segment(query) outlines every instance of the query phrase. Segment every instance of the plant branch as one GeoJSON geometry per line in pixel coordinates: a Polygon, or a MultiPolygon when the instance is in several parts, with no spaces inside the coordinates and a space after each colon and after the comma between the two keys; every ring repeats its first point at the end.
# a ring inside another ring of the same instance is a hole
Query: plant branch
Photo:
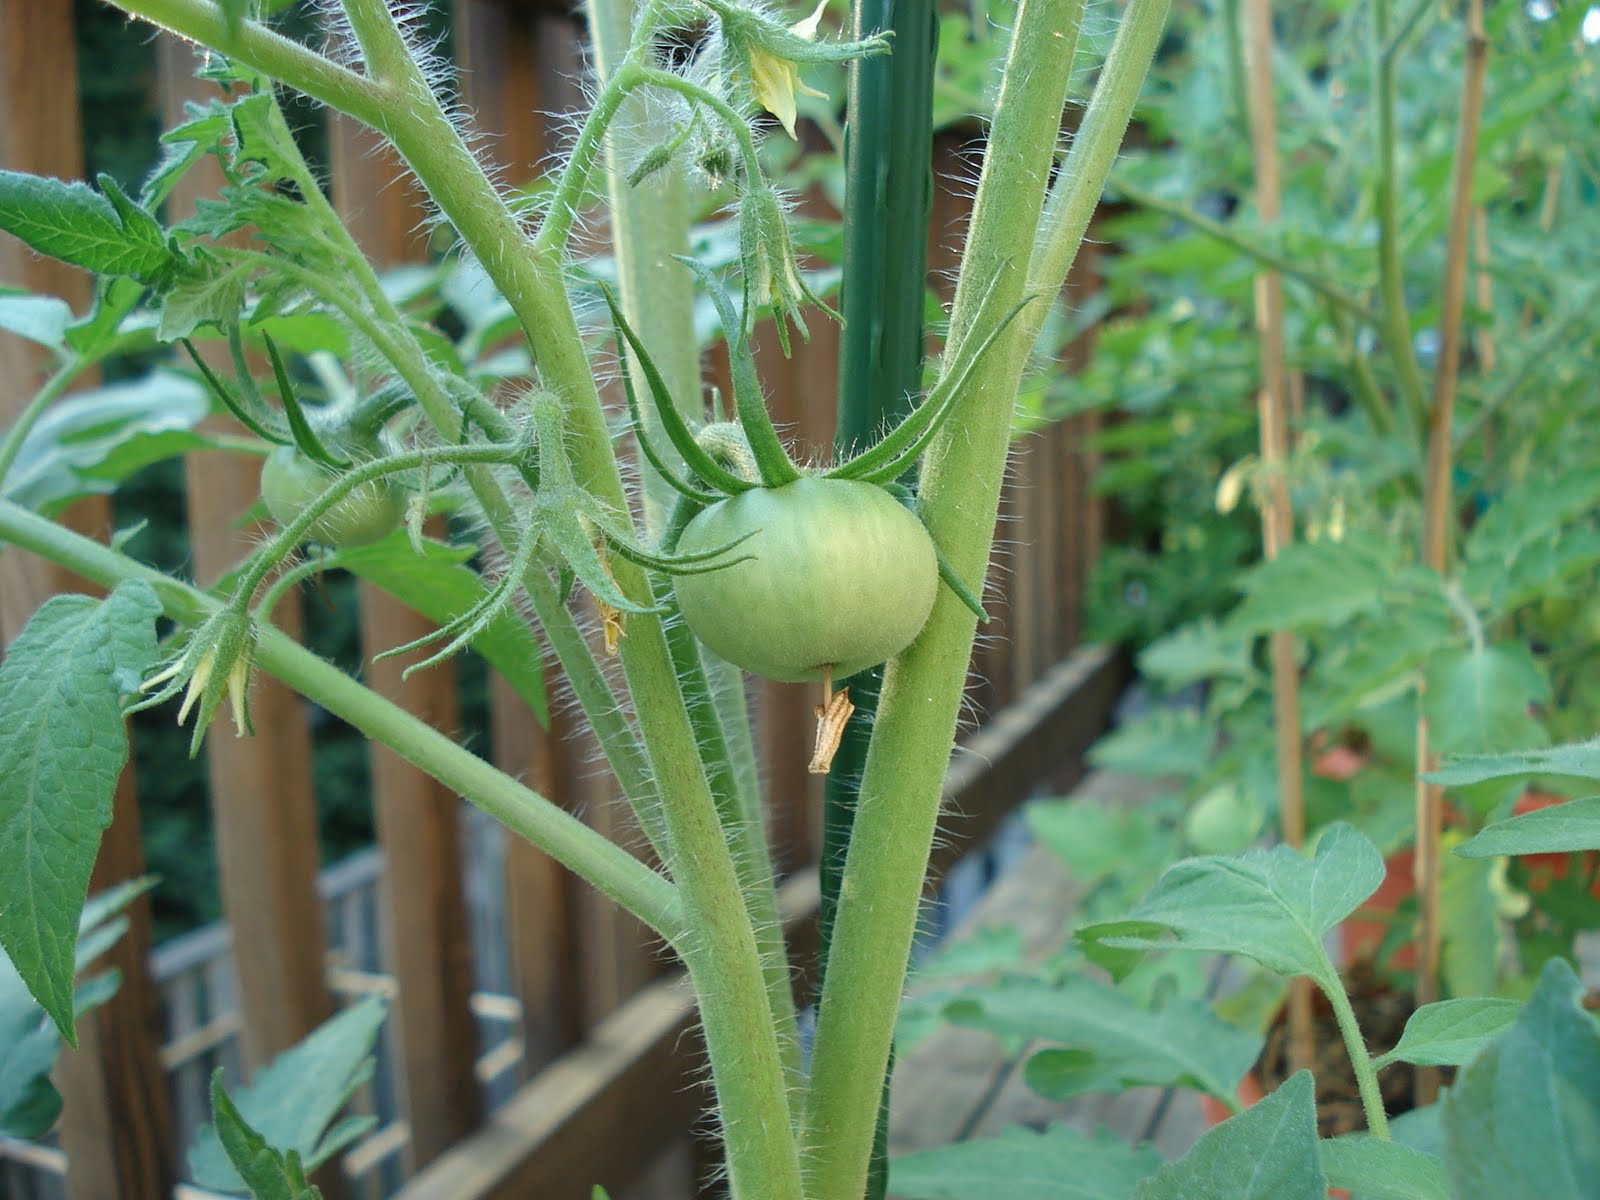
{"type": "MultiPolygon", "coordinates": [[[[682,942],[686,925],[684,912],[672,883],[550,801],[509,778],[425,722],[352,679],[271,626],[260,626],[254,663],[434,777],[577,873],[674,944],[682,942]]],[[[151,584],[171,618],[193,626],[223,607],[216,598],[58,525],[10,501],[0,500],[0,539],[41,556],[109,589],[126,580],[139,579],[151,584]]]]}
{"type": "Polygon", "coordinates": [[[0,494],[4,494],[7,478],[26,441],[28,435],[48,410],[92,364],[85,360],[76,357],[55,370],[21,412],[0,441],[0,494]]]}

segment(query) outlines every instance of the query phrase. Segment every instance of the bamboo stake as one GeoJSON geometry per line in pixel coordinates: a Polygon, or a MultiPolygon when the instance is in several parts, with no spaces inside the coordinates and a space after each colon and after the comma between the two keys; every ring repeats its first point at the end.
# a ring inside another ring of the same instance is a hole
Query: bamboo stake
{"type": "MultiPolygon", "coordinates": [[[[1471,0],[1466,23],[1466,64],[1456,153],[1453,170],[1449,235],[1441,302],[1441,345],[1430,416],[1424,498],[1423,562],[1441,575],[1449,569],[1452,549],[1449,538],[1452,525],[1451,476],[1453,452],[1452,431],[1462,338],[1462,321],[1472,216],[1471,187],[1482,107],[1488,45],[1483,30],[1481,0],[1471,0]]],[[[1421,780],[1433,764],[1426,718],[1419,715],[1417,735],[1417,845],[1415,875],[1419,905],[1419,950],[1415,1002],[1420,1007],[1439,998],[1440,927],[1439,922],[1439,851],[1442,816],[1442,789],[1421,780]]],[[[1416,1103],[1420,1106],[1433,1102],[1438,1090],[1438,1071],[1426,1068],[1417,1072],[1416,1103]]]]}
{"type": "MultiPolygon", "coordinates": [[[[1290,388],[1284,346],[1282,277],[1276,270],[1258,273],[1255,283],[1256,322],[1261,342],[1262,386],[1258,394],[1261,456],[1268,486],[1261,504],[1266,558],[1273,559],[1294,539],[1293,516],[1286,475],[1288,448],[1287,406],[1290,388]]],[[[1281,195],[1272,64],[1272,24],[1270,0],[1247,0],[1244,31],[1252,155],[1257,209],[1264,228],[1281,219],[1281,195]]],[[[1270,640],[1281,827],[1285,842],[1298,847],[1304,841],[1303,752],[1300,725],[1299,682],[1295,634],[1275,630],[1270,640]]],[[[1291,982],[1289,1001],[1289,1055],[1291,1072],[1310,1067],[1313,1055],[1310,980],[1298,977],[1291,982]]]]}

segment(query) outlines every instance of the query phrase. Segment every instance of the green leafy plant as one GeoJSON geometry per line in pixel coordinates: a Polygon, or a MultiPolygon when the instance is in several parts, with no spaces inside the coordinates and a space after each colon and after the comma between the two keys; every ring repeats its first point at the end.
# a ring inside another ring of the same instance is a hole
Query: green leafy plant
{"type": "MultiPolygon", "coordinates": [[[[1032,0],[1019,8],[993,116],[994,155],[985,164],[939,368],[923,402],[872,444],[820,469],[796,467],[767,417],[748,342],[762,316],[804,333],[818,294],[799,267],[784,187],[763,154],[761,108],[792,122],[805,71],[890,52],[884,36],[838,42],[755,3],[596,0],[589,8],[601,68],[592,106],[549,184],[530,201],[498,190],[451,116],[441,67],[386,3],[348,0],[333,19],[327,52],[284,35],[268,6],[237,0],[128,0],[121,8],[212,50],[204,70],[223,92],[164,136],[165,156],[139,193],[0,172],[0,230],[101,276],[95,309],[76,321],[47,298],[7,304],[0,317],[55,353],[56,372],[0,441],[0,540],[51,559],[110,590],[51,601],[12,646],[4,667],[0,864],[21,895],[0,909],[0,943],[64,1036],[72,1037],[72,933],[125,748],[124,710],[182,697],[196,747],[225,702],[248,734],[250,678],[265,671],[440,780],[589,881],[657,932],[686,965],[700,1007],[733,1196],[792,1200],[865,1194],[898,999],[977,618],[1020,381],[1045,315],[1030,299],[1060,291],[1119,147],[1166,14],[1165,0],[1135,0],[1123,16],[1069,152],[1056,154],[1084,5],[1072,0],[1032,0]],[[784,596],[816,625],[903,606],[893,626],[853,643],[825,637],[778,661],[738,665],[806,677],[887,661],[835,912],[813,1055],[802,1064],[746,713],[708,621],[748,580],[784,577],[783,556],[818,532],[866,561],[875,529],[920,563],[917,607],[857,572],[864,597],[825,614],[848,563],[802,554],[784,596]],[[285,636],[271,620],[277,602],[307,576],[337,565],[374,580],[440,622],[441,655],[472,645],[541,703],[528,616],[551,648],[661,866],[653,867],[285,636]],[[203,443],[269,460],[267,507],[280,527],[208,590],[52,522],[54,506],[203,443]],[[440,291],[476,277],[494,299],[464,303],[461,337],[434,326],[421,293],[385,285],[336,215],[283,116],[279,89],[298,91],[374,129],[399,151],[457,242],[440,291]],[[591,286],[572,246],[575,222],[600,190],[602,159],[616,249],[614,314],[625,369],[644,373],[654,405],[636,414],[649,500],[636,509],[624,486],[580,294],[591,286]],[[71,438],[69,385],[119,347],[165,354],[182,344],[195,373],[165,376],[186,401],[184,420],[159,422],[162,403],[132,404],[89,448],[71,438]],[[632,194],[646,178],[687,169],[707,175],[733,213],[740,308],[702,260],[689,272],[667,267],[688,236],[632,194]],[[736,422],[707,421],[685,319],[696,310],[696,282],[720,318],[734,358],[736,422]],[[661,147],[634,163],[601,152],[635,94],[656,100],[661,147]],[[157,215],[174,186],[202,159],[221,168],[223,189],[180,220],[157,215]],[[473,542],[430,543],[420,526],[431,511],[460,513],[477,533],[473,542]],[[193,425],[213,402],[244,432],[197,435],[193,425]],[[510,375],[531,380],[504,410],[486,392],[510,375]],[[760,500],[776,506],[716,529],[721,515],[760,500]],[[580,621],[587,604],[600,614],[602,648],[580,621]],[[508,335],[526,349],[496,356],[508,335]]],[[[348,1133],[321,1134],[357,1068],[349,1061],[292,1129],[216,1089],[217,1138],[205,1161],[263,1196],[309,1195],[306,1171],[348,1133]]],[[[927,291],[920,277],[881,300],[921,316],[927,291]]]]}

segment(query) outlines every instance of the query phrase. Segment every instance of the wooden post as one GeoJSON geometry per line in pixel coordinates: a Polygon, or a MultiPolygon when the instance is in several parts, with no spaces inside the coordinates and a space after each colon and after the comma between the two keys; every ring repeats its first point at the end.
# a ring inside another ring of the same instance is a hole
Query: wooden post
{"type": "MultiPolygon", "coordinates": [[[[316,883],[318,840],[305,701],[275,680],[258,676],[252,698],[256,737],[238,739],[224,721],[213,727],[206,740],[223,909],[234,933],[243,1027],[242,1048],[248,1070],[294,1044],[331,1015],[335,1007],[324,980],[326,937],[316,883]]],[[[234,528],[236,519],[258,499],[258,467],[235,454],[202,451],[185,460],[194,573],[201,584],[210,583],[250,551],[258,531],[234,528]]],[[[202,100],[216,94],[212,85],[193,79],[193,47],[165,35],[160,38],[162,107],[166,121],[176,121],[185,99],[202,100]]],[[[181,215],[220,184],[212,164],[193,169],[169,202],[171,210],[181,215]]],[[[279,625],[292,635],[299,633],[299,613],[294,605],[279,608],[279,625]]]]}
{"type": "MultiPolygon", "coordinates": [[[[152,1200],[169,1195],[177,1178],[167,1084],[155,1053],[161,1039],[160,999],[147,970],[152,939],[149,898],[141,898],[128,908],[129,930],[97,966],[119,970],[123,983],[111,1001],[78,1023],[79,1050],[63,1054],[55,1076],[65,1102],[60,1140],[68,1162],[66,1186],[70,1200],[152,1200]]],[[[0,121],[0,164],[7,168],[72,178],[84,173],[72,4],[67,0],[0,0],[0,96],[11,119],[0,121]]],[[[83,581],[12,548],[0,555],[0,641],[11,641],[38,605],[57,592],[92,590],[83,581]]],[[[113,820],[103,838],[89,886],[93,893],[145,873],[137,798],[130,769],[119,782],[113,804],[113,820]]],[[[92,296],[83,272],[34,256],[14,240],[0,238],[0,280],[62,297],[82,313],[92,296]]],[[[10,335],[0,335],[0,424],[13,420],[41,381],[44,357],[38,348],[10,335]]],[[[76,504],[65,520],[78,531],[102,537],[109,532],[110,504],[102,497],[76,504]]]]}
{"type": "MultiPolygon", "coordinates": [[[[371,745],[374,808],[378,840],[384,851],[381,916],[386,966],[396,979],[398,996],[392,1017],[409,1128],[408,1167],[414,1172],[478,1125],[483,1113],[483,1098],[474,1070],[478,1052],[477,1027],[470,1010],[473,964],[461,867],[461,798],[382,744],[371,745]]],[[[329,117],[333,202],[362,247],[381,266],[425,258],[422,194],[378,136],[335,114],[329,117]]],[[[404,668],[433,648],[399,659],[374,659],[383,651],[432,632],[432,623],[380,590],[364,583],[359,592],[367,685],[438,727],[453,730],[458,721],[455,667],[448,661],[405,680],[404,668]]]]}

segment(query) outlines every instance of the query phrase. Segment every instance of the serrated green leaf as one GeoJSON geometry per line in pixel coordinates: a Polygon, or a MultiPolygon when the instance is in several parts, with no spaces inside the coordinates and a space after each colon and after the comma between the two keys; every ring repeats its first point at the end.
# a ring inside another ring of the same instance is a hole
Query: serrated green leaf
{"type": "Polygon", "coordinates": [[[1401,1061],[1426,1066],[1461,1066],[1471,1061],[1491,1039],[1514,1021],[1523,1005],[1515,1000],[1481,996],[1447,1000],[1423,1006],[1412,1013],[1408,1019],[1400,1040],[1393,1049],[1373,1060],[1377,1067],[1401,1061]]]}
{"type": "MultiPolygon", "coordinates": [[[[49,1078],[61,1045],[61,1034],[31,995],[7,956],[0,952],[0,1137],[38,1138],[49,1131],[61,1109],[61,1099],[49,1078]]],[[[124,933],[129,922],[124,918],[113,919],[126,905],[149,888],[154,881],[142,878],[92,896],[83,907],[74,959],[80,973],[124,933]]],[[[121,980],[114,969],[81,982],[76,991],[73,1010],[79,1017],[111,998],[121,980]]]]}
{"type": "Polygon", "coordinates": [[[1442,602],[1391,606],[1375,618],[1360,622],[1355,636],[1341,639],[1316,659],[1305,682],[1303,694],[1304,722],[1306,729],[1338,725],[1370,705],[1414,687],[1416,671],[1435,654],[1465,639],[1456,617],[1442,602]]]}
{"type": "Polygon", "coordinates": [[[1177,775],[1191,777],[1201,774],[1212,758],[1217,738],[1216,725],[1192,709],[1158,708],[1102,737],[1089,751],[1089,762],[1096,767],[1141,775],[1177,775]]]}
{"type": "Polygon", "coordinates": [[[111,820],[113,792],[129,751],[119,698],[134,692],[156,656],[155,620],[162,608],[149,584],[129,580],[102,601],[79,595],[61,595],[46,602],[12,643],[0,668],[0,877],[6,878],[6,902],[0,906],[0,941],[22,979],[68,1041],[75,1046],[72,987],[79,920],[101,834],[111,820]]]}
{"type": "Polygon", "coordinates": [[[1190,858],[1173,865],[1126,919],[1088,925],[1075,935],[1090,956],[1125,968],[1128,956],[1164,948],[1240,954],[1284,975],[1308,975],[1327,987],[1338,986],[1322,938],[1375,891],[1386,874],[1382,858],[1373,843],[1348,825],[1334,824],[1323,833],[1310,860],[1288,845],[1254,850],[1239,855],[1190,858]]]}
{"type": "Polygon", "coordinates": [[[109,199],[81,182],[68,182],[0,169],[0,228],[25,242],[36,251],[104,275],[129,276],[147,284],[158,284],[182,261],[170,248],[163,230],[151,215],[114,190],[109,199]]]}
{"type": "Polygon", "coordinates": [[[1446,1183],[1443,1166],[1438,1158],[1398,1143],[1363,1134],[1358,1134],[1320,1142],[1320,1159],[1330,1186],[1345,1189],[1361,1200],[1452,1200],[1446,1183]]]}
{"type": "MultiPolygon", "coordinates": [[[[279,1154],[297,1154],[311,1171],[372,1124],[370,1119],[360,1118],[357,1125],[344,1122],[329,1136],[328,1128],[355,1090],[370,1077],[372,1048],[387,1011],[381,998],[373,996],[343,1011],[259,1071],[249,1086],[237,1089],[234,1097],[241,1120],[279,1154]]],[[[242,1190],[245,1182],[225,1141],[227,1130],[207,1125],[188,1154],[191,1173],[199,1186],[226,1191],[242,1190]]]]}
{"type": "Polygon", "coordinates": [[[906,1200],[994,1200],[998,1195],[1010,1200],[1126,1200],[1133,1188],[1160,1165],[1160,1155],[1149,1147],[1133,1148],[1105,1130],[1091,1136],[1065,1125],[1053,1125],[1040,1133],[1020,1127],[1005,1130],[1000,1135],[901,1156],[890,1163],[889,1192],[906,1200]]]}
{"type": "Polygon", "coordinates": [[[1429,722],[1430,745],[1442,754],[1487,753],[1538,743],[1545,735],[1537,720],[1529,714],[1529,706],[1549,700],[1549,682],[1526,646],[1517,644],[1474,646],[1435,654],[1426,667],[1423,706],[1429,722]]]}
{"type": "Polygon", "coordinates": [[[1265,1099],[1209,1131],[1182,1159],[1163,1168],[1156,1176],[1141,1183],[1134,1193],[1135,1200],[1326,1200],[1328,1183],[1320,1161],[1312,1078],[1308,1071],[1299,1071],[1265,1099]]]}
{"type": "MultiPolygon", "coordinates": [[[[374,544],[340,551],[340,565],[362,579],[382,589],[436,623],[443,624],[471,609],[488,593],[479,575],[461,563],[474,552],[423,539],[423,554],[416,554],[406,533],[402,530],[374,544]]],[[[529,706],[542,726],[548,727],[548,711],[544,681],[542,648],[531,628],[518,617],[514,609],[506,609],[472,643],[472,648],[484,657],[529,706]]]]}
{"type": "Polygon", "coordinates": [[[1376,610],[1393,578],[1393,568],[1377,555],[1349,543],[1326,541],[1288,545],[1273,559],[1248,570],[1239,582],[1245,597],[1220,628],[1223,636],[1240,637],[1281,630],[1333,625],[1359,613],[1376,610]]]}
{"type": "Polygon", "coordinates": [[[14,294],[0,296],[0,330],[25,338],[60,354],[66,351],[66,332],[73,319],[71,308],[66,302],[54,296],[14,294]]]}
{"type": "Polygon", "coordinates": [[[1468,858],[1485,858],[1514,855],[1600,850],[1600,797],[1589,797],[1536,810],[1490,824],[1456,849],[1455,853],[1468,858]]]}
{"type": "Polygon", "coordinates": [[[161,342],[172,342],[192,335],[199,326],[209,324],[224,327],[237,322],[244,307],[249,279],[257,268],[253,263],[226,263],[211,259],[200,268],[186,273],[163,294],[157,336],[161,342]]]}
{"type": "Polygon", "coordinates": [[[1444,1161],[1454,1200],[1502,1200],[1515,1196],[1536,1196],[1543,1200],[1592,1200],[1600,1173],[1600,1026],[1583,1007],[1584,988],[1568,962],[1554,957],[1544,965],[1537,988],[1517,1020],[1462,1071],[1440,1105],[1445,1137],[1444,1161]]]}
{"type": "Polygon", "coordinates": [[[1160,856],[1164,867],[1171,859],[1173,839],[1154,825],[1145,811],[1099,804],[1086,797],[1072,796],[1028,804],[1024,814],[1033,836],[1065,862],[1074,877],[1088,889],[1115,873],[1160,856]]]}
{"type": "Polygon", "coordinates": [[[246,1121],[222,1086],[222,1071],[220,1067],[212,1076],[211,1094],[216,1134],[243,1187],[256,1200],[310,1200],[320,1194],[307,1180],[299,1159],[293,1152],[286,1154],[274,1147],[246,1121]]]}
{"type": "Polygon", "coordinates": [[[1548,532],[1580,514],[1592,511],[1600,501],[1600,477],[1585,465],[1552,478],[1542,473],[1534,473],[1525,484],[1500,496],[1474,524],[1463,548],[1463,557],[1470,573],[1476,563],[1506,570],[1523,550],[1548,532]]]}
{"type": "Polygon", "coordinates": [[[1248,678],[1256,674],[1251,658],[1249,638],[1226,638],[1213,620],[1207,618],[1184,626],[1153,642],[1139,655],[1138,663],[1141,674],[1162,681],[1170,687],[1176,688],[1221,677],[1248,678]]]}
{"type": "Polygon", "coordinates": [[[1493,779],[1524,775],[1561,775],[1600,781],[1600,737],[1589,741],[1546,748],[1526,749],[1454,759],[1424,777],[1430,781],[1447,787],[1464,786],[1493,779]]]}
{"type": "Polygon", "coordinates": [[[212,409],[207,395],[194,381],[170,371],[156,371],[138,380],[76,392],[56,402],[28,433],[2,489],[6,497],[37,511],[51,512],[79,496],[110,493],[125,478],[151,463],[214,444],[194,430],[212,409]]]}
{"type": "Polygon", "coordinates": [[[957,1025],[1030,1041],[1040,1040],[1070,1047],[1068,1051],[1044,1050],[1028,1061],[1025,1077],[1027,1084],[1048,1099],[1063,1099],[1086,1092],[1116,1091],[1135,1086],[1179,1086],[1197,1089],[1231,1103],[1240,1082],[1260,1053],[1263,1039],[1220,1020],[1204,1001],[1173,996],[1152,1010],[1117,988],[1083,974],[1072,974],[1055,987],[1035,978],[1011,978],[961,995],[945,1007],[946,1019],[957,1025]]]}

